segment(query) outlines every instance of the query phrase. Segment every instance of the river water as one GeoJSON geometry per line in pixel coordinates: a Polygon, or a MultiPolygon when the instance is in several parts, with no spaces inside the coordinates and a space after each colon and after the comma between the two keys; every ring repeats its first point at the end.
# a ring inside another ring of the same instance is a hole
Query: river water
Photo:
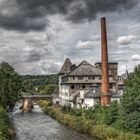
{"type": "Polygon", "coordinates": [[[39,106],[38,105],[34,105],[34,108],[32,112],[28,113],[22,113],[19,109],[19,104],[18,104],[15,109],[15,110],[12,114],[12,121],[16,130],[16,138],[15,136],[14,140],[98,140],[94,138],[85,134],[80,133],[76,131],[61,124],[47,115],[43,113],[39,106]]]}

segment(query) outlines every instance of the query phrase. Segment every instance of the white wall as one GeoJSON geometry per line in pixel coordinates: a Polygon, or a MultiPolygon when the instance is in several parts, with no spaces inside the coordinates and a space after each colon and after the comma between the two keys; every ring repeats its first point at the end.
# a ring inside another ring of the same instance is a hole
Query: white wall
{"type": "Polygon", "coordinates": [[[61,96],[61,90],[62,86],[61,88],[62,77],[63,76],[59,75],[59,96],[61,96]]]}
{"type": "Polygon", "coordinates": [[[99,99],[97,98],[85,98],[84,101],[84,107],[93,107],[98,101],[99,103],[99,99]]]}
{"type": "Polygon", "coordinates": [[[119,103],[120,103],[120,98],[111,98],[111,102],[116,101],[119,103]]]}
{"type": "Polygon", "coordinates": [[[80,98],[83,99],[84,99],[85,90],[80,90],[80,98]]]}
{"type": "Polygon", "coordinates": [[[60,104],[63,105],[69,103],[67,101],[69,98],[69,85],[61,85],[61,87],[59,91],[60,104]]]}

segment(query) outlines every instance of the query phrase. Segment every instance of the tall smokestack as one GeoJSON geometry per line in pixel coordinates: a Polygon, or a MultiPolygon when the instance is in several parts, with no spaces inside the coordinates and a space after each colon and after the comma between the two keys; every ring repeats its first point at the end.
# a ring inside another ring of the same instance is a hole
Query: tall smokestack
{"type": "Polygon", "coordinates": [[[102,65],[102,77],[101,92],[101,104],[104,106],[108,105],[110,102],[109,87],[109,79],[108,64],[108,53],[107,44],[107,40],[106,25],[106,21],[105,17],[102,17],[101,20],[101,47],[102,57],[101,55],[102,59],[101,57],[102,61],[101,59],[102,65]]]}

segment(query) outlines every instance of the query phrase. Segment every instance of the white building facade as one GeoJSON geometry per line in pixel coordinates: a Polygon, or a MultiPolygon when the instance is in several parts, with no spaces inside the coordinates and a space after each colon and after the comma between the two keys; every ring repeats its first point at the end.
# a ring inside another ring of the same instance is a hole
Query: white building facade
{"type": "MultiPolygon", "coordinates": [[[[66,105],[70,104],[71,106],[84,107],[89,107],[93,106],[98,102],[100,102],[100,97],[101,79],[101,75],[102,71],[101,70],[100,63],[97,63],[94,65],[89,64],[87,61],[83,61],[77,66],[71,63],[70,59],[68,58],[67,58],[64,63],[59,73],[59,93],[60,105],[66,105]],[[90,90],[90,94],[89,92],[90,90]]],[[[114,94],[117,90],[117,72],[116,74],[117,68],[118,63],[110,63],[109,79],[110,85],[110,90],[114,92],[114,94]]]]}

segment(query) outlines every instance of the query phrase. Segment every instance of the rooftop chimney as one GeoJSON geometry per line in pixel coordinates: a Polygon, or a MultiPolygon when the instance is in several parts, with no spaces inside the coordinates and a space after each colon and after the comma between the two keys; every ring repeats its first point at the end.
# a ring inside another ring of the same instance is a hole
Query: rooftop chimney
{"type": "Polygon", "coordinates": [[[108,64],[108,53],[107,44],[107,40],[106,25],[106,21],[105,17],[102,17],[101,20],[101,49],[102,55],[101,53],[102,57],[101,55],[102,59],[101,57],[102,67],[101,65],[102,69],[102,77],[101,92],[101,104],[104,106],[108,105],[110,102],[109,87],[109,79],[108,64]]]}

